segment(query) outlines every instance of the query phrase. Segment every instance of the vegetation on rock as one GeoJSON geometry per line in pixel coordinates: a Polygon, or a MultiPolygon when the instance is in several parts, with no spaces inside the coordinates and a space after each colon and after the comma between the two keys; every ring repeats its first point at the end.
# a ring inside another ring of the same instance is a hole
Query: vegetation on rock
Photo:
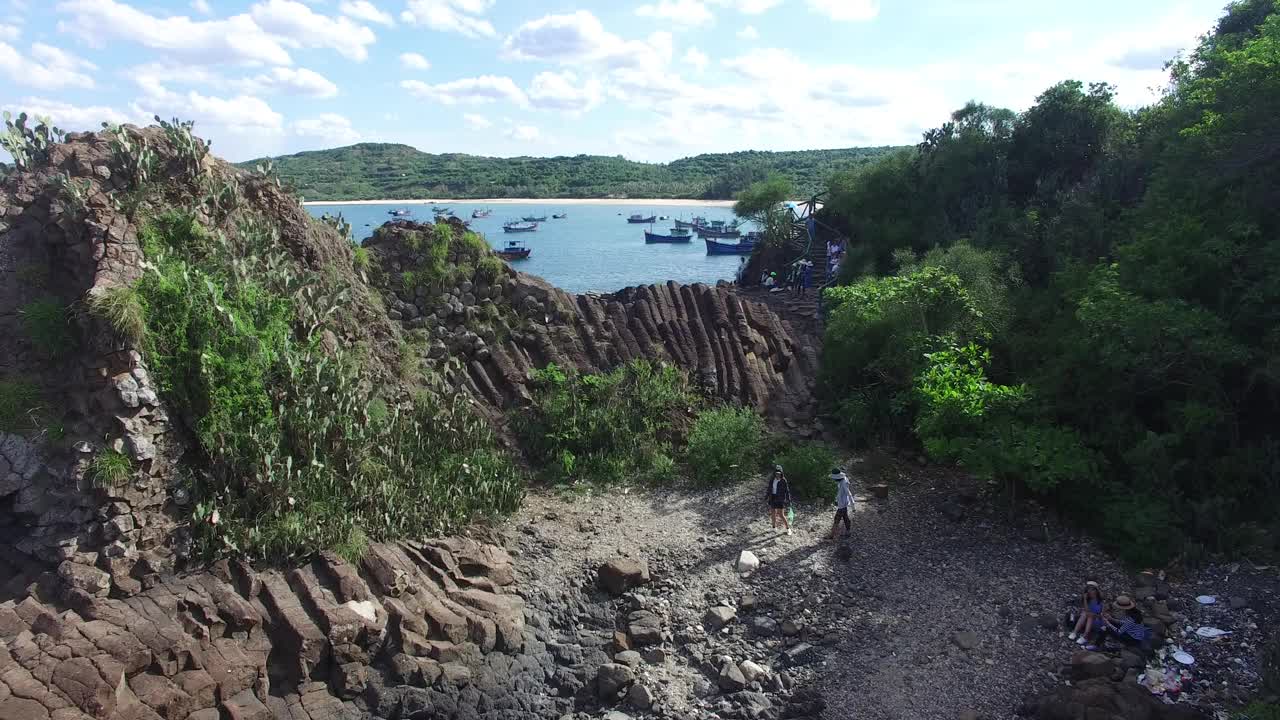
{"type": "Polygon", "coordinates": [[[767,431],[763,421],[755,412],[745,408],[724,407],[706,410],[698,414],[688,432],[685,456],[693,479],[700,485],[712,485],[742,478],[756,473],[762,458],[762,443],[767,431]]]}
{"type": "Polygon", "coordinates": [[[1160,103],[1133,113],[1115,106],[1109,86],[1064,82],[1047,90],[1021,115],[971,102],[912,149],[834,179],[823,219],[854,238],[839,287],[830,289],[824,383],[848,434],[865,442],[918,442],[936,460],[955,461],[1015,492],[1022,487],[1056,503],[1095,530],[1129,560],[1151,564],[1184,551],[1274,550],[1280,471],[1280,376],[1276,371],[1280,348],[1280,219],[1277,124],[1280,113],[1280,13],[1272,0],[1237,1],[1190,57],[1172,64],[1173,82],[1160,103]]]}
{"type": "MultiPolygon", "coordinates": [[[[828,176],[868,162],[893,148],[863,148],[785,152],[747,152],[701,155],[664,164],[650,164],[603,156],[491,158],[457,154],[431,155],[405,145],[366,143],[351,146],[273,158],[277,174],[309,200],[403,199],[436,197],[461,198],[513,197],[520,198],[580,198],[613,197],[733,199],[736,193],[773,174],[785,176],[802,192],[815,192],[828,176]]],[[[250,169],[261,162],[254,160],[240,165],[250,169]]]]}

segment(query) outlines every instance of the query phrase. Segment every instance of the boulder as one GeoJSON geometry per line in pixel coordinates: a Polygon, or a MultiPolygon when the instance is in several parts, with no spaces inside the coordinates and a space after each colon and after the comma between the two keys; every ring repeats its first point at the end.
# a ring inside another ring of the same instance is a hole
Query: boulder
{"type": "Polygon", "coordinates": [[[783,635],[789,637],[793,637],[797,635],[802,631],[804,626],[803,623],[794,619],[788,618],[781,623],[781,630],[783,635]]]}
{"type": "Polygon", "coordinates": [[[768,670],[760,665],[750,660],[746,660],[739,664],[739,668],[746,679],[748,683],[761,681],[768,676],[768,670]]]}
{"type": "Polygon", "coordinates": [[[596,679],[597,696],[602,702],[609,703],[617,701],[619,692],[625,689],[635,681],[635,675],[631,668],[617,663],[607,663],[598,667],[596,679]]]}
{"type": "Polygon", "coordinates": [[[733,693],[743,690],[747,685],[747,681],[744,675],[737,665],[731,659],[725,659],[722,664],[719,672],[717,676],[717,684],[722,691],[733,693]]]}
{"type": "Polygon", "coordinates": [[[760,565],[760,560],[754,553],[748,550],[744,550],[740,554],[735,564],[735,568],[737,572],[743,575],[749,575],[759,569],[760,565]]]}
{"type": "Polygon", "coordinates": [[[661,620],[656,614],[648,610],[638,610],[628,614],[628,633],[632,646],[636,647],[659,644],[662,640],[661,633],[661,620]]]}
{"type": "Polygon", "coordinates": [[[605,563],[598,569],[598,580],[600,585],[612,595],[619,596],[632,589],[650,582],[649,568],[646,561],[623,558],[618,558],[605,563]]]}
{"type": "Polygon", "coordinates": [[[111,584],[110,575],[104,571],[85,565],[78,564],[68,560],[61,563],[57,570],[59,578],[69,590],[80,590],[93,597],[105,597],[110,592],[111,584]]]}
{"type": "Polygon", "coordinates": [[[713,631],[721,629],[733,621],[736,617],[736,613],[732,608],[725,606],[716,606],[708,610],[703,620],[704,624],[713,631]]]}
{"type": "Polygon", "coordinates": [[[1097,678],[1110,678],[1114,673],[1115,667],[1109,657],[1101,653],[1086,651],[1080,651],[1073,654],[1071,661],[1071,677],[1076,681],[1097,678]]]}
{"type": "Polygon", "coordinates": [[[628,705],[639,710],[647,710],[651,708],[653,704],[653,697],[651,691],[647,688],[639,683],[633,683],[626,697],[628,705]]]}
{"type": "Polygon", "coordinates": [[[1042,720],[1077,720],[1081,718],[1142,718],[1146,720],[1202,720],[1206,717],[1199,711],[1184,703],[1166,705],[1137,683],[1113,682],[1102,677],[1081,681],[1073,686],[1058,687],[1054,691],[1025,704],[1019,711],[1020,715],[1042,720]]]}
{"type": "Polygon", "coordinates": [[[639,652],[632,650],[620,652],[614,656],[614,661],[619,664],[625,665],[632,668],[640,667],[643,663],[643,659],[639,652]]]}
{"type": "Polygon", "coordinates": [[[752,618],[749,624],[752,631],[756,634],[762,636],[771,636],[777,632],[777,622],[767,616],[760,615],[752,618]]]}

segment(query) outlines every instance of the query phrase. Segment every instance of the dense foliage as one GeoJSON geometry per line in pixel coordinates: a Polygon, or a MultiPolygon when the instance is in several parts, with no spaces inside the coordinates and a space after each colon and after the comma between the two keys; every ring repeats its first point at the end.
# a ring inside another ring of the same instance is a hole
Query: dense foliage
{"type": "Polygon", "coordinates": [[[1181,551],[1273,550],[1280,488],[1280,96],[1280,6],[1272,0],[1246,0],[1231,5],[1217,27],[1187,59],[1172,64],[1172,84],[1159,104],[1131,113],[1116,107],[1108,86],[1065,81],[1047,90],[1021,115],[971,102],[912,149],[834,178],[824,219],[855,238],[840,287],[830,290],[824,381],[849,436],[864,442],[918,442],[936,459],[958,462],[1016,492],[1024,488],[1056,502],[1135,561],[1155,563],[1181,551]]]}
{"type": "MultiPolygon", "coordinates": [[[[868,148],[783,152],[745,152],[701,155],[663,164],[639,163],[617,156],[529,157],[499,158],[454,154],[426,154],[406,145],[366,143],[328,150],[307,152],[272,159],[278,174],[308,200],[406,199],[411,198],[582,198],[615,197],[731,199],[741,190],[773,174],[789,178],[802,193],[814,192],[829,175],[867,163],[893,148],[868,148]]],[[[249,169],[261,163],[255,160],[241,165],[249,169]]]]}
{"type": "Polygon", "coordinates": [[[746,477],[756,473],[762,458],[762,441],[766,434],[766,429],[759,415],[749,409],[725,407],[706,410],[698,414],[688,434],[685,455],[693,479],[701,485],[712,485],[746,477]]]}
{"type": "Polygon", "coordinates": [[[835,482],[830,480],[830,473],[837,462],[836,454],[827,446],[815,443],[801,443],[790,446],[774,458],[775,464],[781,465],[788,479],[794,496],[799,499],[810,501],[834,500],[836,486],[835,482]]]}
{"type": "MultiPolygon", "coordinates": [[[[207,553],[242,552],[258,557],[285,558],[327,548],[358,556],[367,541],[436,532],[484,513],[508,512],[518,505],[521,487],[512,463],[495,449],[491,433],[463,395],[444,400],[439,393],[421,392],[409,403],[390,404],[376,393],[355,353],[322,346],[324,323],[347,302],[347,290],[334,276],[303,270],[284,259],[274,226],[249,216],[241,219],[233,236],[204,228],[190,213],[171,211],[150,219],[140,236],[149,266],[136,288],[148,362],[165,395],[188,420],[206,458],[191,474],[195,536],[207,553]]],[[[125,305],[123,292],[110,306],[125,305]]]]}

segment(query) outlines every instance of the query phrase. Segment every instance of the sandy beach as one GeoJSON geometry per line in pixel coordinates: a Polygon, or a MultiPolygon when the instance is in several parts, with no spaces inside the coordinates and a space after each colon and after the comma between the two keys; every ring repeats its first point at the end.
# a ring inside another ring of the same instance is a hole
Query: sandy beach
{"type": "Polygon", "coordinates": [[[632,198],[620,199],[595,198],[585,199],[546,198],[536,199],[501,198],[489,198],[485,199],[421,199],[322,201],[307,201],[303,205],[403,205],[424,204],[447,205],[457,203],[492,205],[618,205],[641,206],[731,207],[735,202],[729,200],[655,199],[636,199],[632,198]]]}

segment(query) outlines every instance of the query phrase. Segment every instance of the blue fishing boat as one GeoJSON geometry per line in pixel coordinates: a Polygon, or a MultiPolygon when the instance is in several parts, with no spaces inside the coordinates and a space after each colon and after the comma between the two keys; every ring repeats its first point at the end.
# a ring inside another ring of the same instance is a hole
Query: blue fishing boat
{"type": "Polygon", "coordinates": [[[753,250],[755,243],[746,239],[740,239],[735,243],[722,242],[711,238],[703,238],[706,248],[707,255],[750,255],[753,250]]]}
{"type": "Polygon", "coordinates": [[[645,216],[637,214],[634,214],[628,217],[627,222],[633,224],[653,224],[656,220],[656,215],[645,216]]]}
{"type": "Polygon", "coordinates": [[[534,232],[538,229],[538,224],[534,222],[511,222],[503,225],[504,232],[511,233],[519,233],[534,232]]]}
{"type": "Polygon", "coordinates": [[[692,232],[686,228],[673,228],[666,235],[649,231],[644,232],[646,244],[660,244],[689,243],[692,239],[692,232]]]}
{"type": "Polygon", "coordinates": [[[566,219],[567,217],[567,213],[560,213],[558,214],[553,214],[552,217],[554,219],[566,219]]]}
{"type": "Polygon", "coordinates": [[[522,220],[526,222],[536,222],[534,223],[544,222],[547,220],[547,216],[528,216],[522,217],[522,220]]]}
{"type": "Polygon", "coordinates": [[[520,241],[514,240],[509,240],[505,247],[495,253],[501,258],[508,261],[528,258],[531,253],[531,249],[523,245],[520,241]]]}

